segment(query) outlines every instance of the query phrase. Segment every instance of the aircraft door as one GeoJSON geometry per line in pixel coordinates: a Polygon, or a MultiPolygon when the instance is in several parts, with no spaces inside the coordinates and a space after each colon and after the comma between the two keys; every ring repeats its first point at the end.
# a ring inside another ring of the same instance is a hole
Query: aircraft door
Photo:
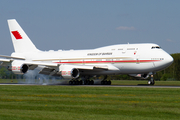
{"type": "Polygon", "coordinates": [[[138,54],[136,57],[136,64],[140,64],[140,59],[139,61],[140,56],[138,54]]]}
{"type": "Polygon", "coordinates": [[[153,65],[151,66],[154,67],[155,67],[155,63],[152,61],[155,59],[151,58],[151,61],[153,65]]]}
{"type": "Polygon", "coordinates": [[[126,44],[123,48],[122,54],[123,52],[123,54],[126,53],[127,49],[127,48],[126,44]]]}

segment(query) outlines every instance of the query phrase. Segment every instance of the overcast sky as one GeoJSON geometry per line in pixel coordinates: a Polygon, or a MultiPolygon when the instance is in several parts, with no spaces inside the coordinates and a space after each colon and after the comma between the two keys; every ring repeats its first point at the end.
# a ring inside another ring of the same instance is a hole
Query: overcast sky
{"type": "Polygon", "coordinates": [[[166,51],[169,53],[180,53],[180,0],[0,0],[0,5],[0,54],[6,55],[10,55],[14,50],[9,32],[9,29],[7,23],[7,19],[16,19],[21,26],[39,50],[57,50],[61,49],[65,50],[72,49],[91,49],[99,47],[117,44],[136,43],[155,43],[159,45],[166,51]]]}

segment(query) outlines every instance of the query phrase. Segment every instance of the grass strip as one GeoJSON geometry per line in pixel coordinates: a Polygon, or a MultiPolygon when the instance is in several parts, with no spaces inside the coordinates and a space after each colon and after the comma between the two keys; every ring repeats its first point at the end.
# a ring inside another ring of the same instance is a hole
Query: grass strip
{"type": "Polygon", "coordinates": [[[35,119],[33,120],[59,119],[63,120],[64,119],[103,119],[107,120],[112,119],[123,119],[127,120],[131,119],[135,120],[146,119],[154,119],[158,120],[165,119],[179,119],[180,115],[180,89],[176,88],[136,88],[102,87],[94,87],[72,86],[16,86],[12,85],[6,86],[1,85],[0,88],[0,119],[5,120],[22,120],[20,119],[26,120],[35,119]]]}

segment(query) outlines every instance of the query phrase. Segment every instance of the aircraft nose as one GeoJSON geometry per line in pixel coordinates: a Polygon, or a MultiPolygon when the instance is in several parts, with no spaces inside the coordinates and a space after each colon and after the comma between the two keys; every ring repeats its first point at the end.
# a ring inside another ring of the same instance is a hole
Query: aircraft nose
{"type": "Polygon", "coordinates": [[[172,56],[165,52],[161,52],[162,57],[161,55],[161,57],[164,59],[159,62],[154,62],[155,67],[159,70],[156,71],[162,70],[168,67],[172,64],[174,60],[172,56]]]}
{"type": "Polygon", "coordinates": [[[168,66],[172,64],[174,60],[172,56],[168,54],[166,58],[165,59],[166,62],[168,66]]]}

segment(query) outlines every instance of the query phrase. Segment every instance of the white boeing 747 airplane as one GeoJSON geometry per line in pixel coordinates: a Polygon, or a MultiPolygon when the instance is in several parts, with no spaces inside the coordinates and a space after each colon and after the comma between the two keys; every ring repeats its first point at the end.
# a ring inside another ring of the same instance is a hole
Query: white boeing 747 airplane
{"type": "MultiPolygon", "coordinates": [[[[61,50],[57,51],[42,51],[38,50],[20,26],[15,19],[9,19],[8,23],[13,44],[15,52],[12,53],[11,56],[0,55],[1,66],[5,66],[15,74],[24,74],[31,70],[38,69],[40,74],[50,75],[55,76],[61,76],[66,79],[71,79],[68,83],[72,85],[77,84],[94,84],[94,80],[90,80],[93,76],[97,76],[101,75],[105,76],[101,83],[102,84],[111,84],[111,81],[106,81],[107,75],[128,74],[135,77],[144,78],[144,79],[149,77],[149,75],[153,76],[156,72],[164,69],[171,65],[173,61],[173,58],[156,44],[149,43],[137,44],[121,44],[102,47],[94,49],[84,50],[73,50],[65,51],[61,50]],[[81,77],[81,80],[78,79],[81,77]]],[[[154,85],[154,79],[151,79],[148,84],[154,85]]]]}

